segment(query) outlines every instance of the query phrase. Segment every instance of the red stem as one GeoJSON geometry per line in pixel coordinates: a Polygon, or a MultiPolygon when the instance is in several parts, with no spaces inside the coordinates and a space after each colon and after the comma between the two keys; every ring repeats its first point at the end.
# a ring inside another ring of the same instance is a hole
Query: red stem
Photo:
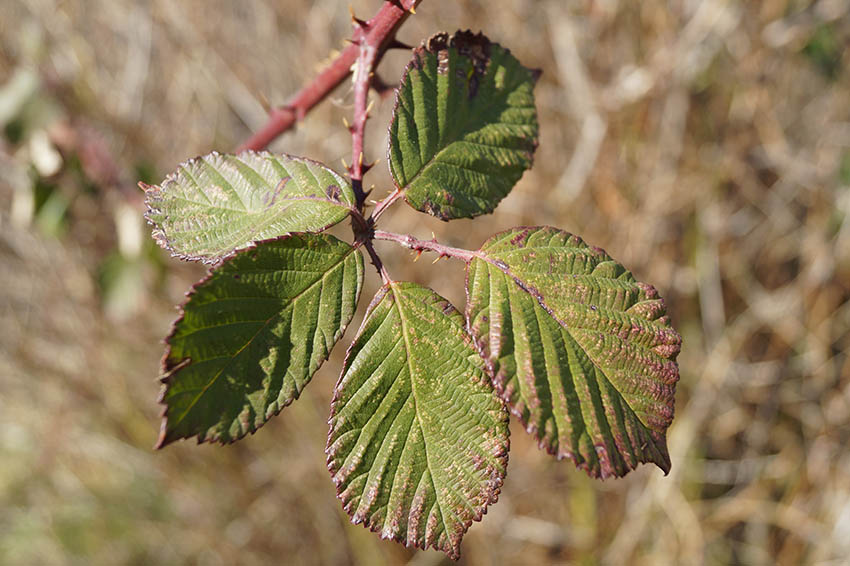
{"type": "Polygon", "coordinates": [[[376,15],[362,26],[365,30],[363,41],[358,45],[354,43],[348,46],[310,83],[292,97],[285,105],[272,111],[266,125],[244,142],[236,151],[264,149],[277,137],[289,129],[349,76],[353,64],[360,54],[364,44],[376,49],[373,66],[378,63],[387,49],[393,46],[395,34],[400,26],[415,9],[422,0],[392,0],[385,2],[376,15]]]}
{"type": "Polygon", "coordinates": [[[376,205],[367,222],[370,226],[374,226],[378,219],[383,213],[390,206],[400,198],[402,197],[402,190],[396,187],[389,195],[376,205]]]}
{"type": "Polygon", "coordinates": [[[375,230],[373,234],[374,239],[393,241],[409,249],[419,252],[427,251],[437,253],[442,257],[451,257],[463,260],[468,263],[475,257],[478,257],[478,252],[447,246],[438,242],[434,239],[430,240],[419,240],[410,235],[405,235],[379,230],[375,230]]]}
{"type": "Polygon", "coordinates": [[[349,174],[352,182],[352,186],[356,199],[356,208],[361,212],[366,199],[366,195],[362,187],[362,178],[365,171],[372,166],[364,164],[364,139],[366,122],[369,116],[368,99],[370,79],[377,58],[378,48],[365,41],[369,31],[368,24],[360,24],[355,21],[354,43],[359,46],[359,54],[357,59],[354,80],[354,113],[353,122],[350,127],[352,138],[352,162],[349,168],[349,174]]]}

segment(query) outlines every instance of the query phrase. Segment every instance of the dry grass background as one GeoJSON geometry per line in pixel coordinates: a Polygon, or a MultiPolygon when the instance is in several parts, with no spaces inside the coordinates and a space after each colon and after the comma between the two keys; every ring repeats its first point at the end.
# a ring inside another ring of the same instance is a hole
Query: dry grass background
{"type": "MultiPolygon", "coordinates": [[[[399,207],[392,211],[391,228],[474,248],[493,232],[520,224],[552,224],[583,235],[659,288],[684,339],[675,421],[669,432],[672,473],[645,466],[622,480],[598,482],[538,451],[522,430],[513,425],[511,464],[501,499],[464,539],[462,564],[846,564],[850,553],[850,52],[850,6],[846,0],[696,1],[426,0],[399,35],[411,44],[440,29],[479,28],[545,73],[536,90],[543,132],[535,166],[491,217],[445,224],[399,207]]],[[[183,0],[7,0],[0,3],[0,342],[0,564],[435,564],[447,561],[438,552],[412,552],[348,523],[323,464],[329,394],[341,365],[342,344],[298,401],[251,438],[228,448],[181,443],[156,454],[151,449],[158,428],[157,375],[161,343],[182,293],[201,272],[198,267],[168,260],[148,242],[136,180],[156,181],[186,158],[214,149],[229,150],[264,121],[266,104],[278,104],[304,82],[348,34],[348,4],[339,0],[183,0]]],[[[351,90],[345,87],[272,148],[319,159],[338,168],[350,149],[341,121],[350,111],[351,90]]],[[[462,265],[411,261],[408,252],[381,244],[391,274],[428,284],[462,306],[462,265]]],[[[383,157],[391,99],[385,99],[369,125],[369,157],[383,157]]],[[[380,68],[385,80],[396,81],[407,55],[393,52],[380,68]]],[[[368,178],[382,197],[389,185],[384,161],[368,178]]],[[[376,11],[378,0],[355,0],[360,16],[376,11]]],[[[377,287],[371,276],[362,301],[377,287]]]]}

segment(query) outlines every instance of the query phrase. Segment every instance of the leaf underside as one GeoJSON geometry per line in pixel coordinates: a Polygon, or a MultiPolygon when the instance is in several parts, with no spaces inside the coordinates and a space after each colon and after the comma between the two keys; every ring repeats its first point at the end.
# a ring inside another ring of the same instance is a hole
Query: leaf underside
{"type": "Polygon", "coordinates": [[[676,360],[682,339],[670,325],[663,301],[652,286],[636,281],[629,272],[600,249],[589,246],[579,238],[561,230],[546,227],[515,228],[491,237],[467,266],[467,325],[492,372],[497,390],[543,448],[561,458],[568,457],[593,477],[623,476],[642,462],[652,462],[668,473],[670,466],[665,433],[673,418],[675,385],[679,376],[676,360]]]}
{"type": "Polygon", "coordinates": [[[273,238],[294,232],[320,232],[344,219],[353,207],[355,199],[349,182],[320,163],[283,154],[246,151],[236,155],[223,155],[216,152],[185,162],[159,186],[146,186],[147,219],[154,227],[153,236],[160,245],[182,259],[215,263],[235,250],[247,247],[251,242],[273,238]]]}
{"type": "Polygon", "coordinates": [[[383,537],[421,548],[434,547],[457,559],[461,538],[473,520],[479,520],[497,497],[506,472],[508,443],[507,412],[495,394],[482,362],[464,329],[462,316],[444,299],[431,290],[412,283],[392,283],[382,288],[373,300],[363,324],[347,354],[344,369],[333,398],[327,450],[329,468],[342,503],[354,522],[363,524],[383,537]]]}
{"type": "Polygon", "coordinates": [[[396,103],[390,128],[388,158],[392,176],[409,204],[416,209],[441,219],[468,218],[492,212],[531,165],[539,134],[533,91],[539,73],[523,67],[508,50],[478,34],[457,32],[452,38],[444,33],[435,35],[415,50],[396,95],[396,103]]]}
{"type": "Polygon", "coordinates": [[[254,431],[296,398],[328,355],[354,314],[363,279],[363,258],[352,246],[326,234],[297,234],[259,243],[232,256],[194,287],[170,336],[166,339],[167,349],[163,362],[165,387],[160,400],[166,406],[158,448],[181,438],[197,436],[198,441],[232,442],[254,431]]]}

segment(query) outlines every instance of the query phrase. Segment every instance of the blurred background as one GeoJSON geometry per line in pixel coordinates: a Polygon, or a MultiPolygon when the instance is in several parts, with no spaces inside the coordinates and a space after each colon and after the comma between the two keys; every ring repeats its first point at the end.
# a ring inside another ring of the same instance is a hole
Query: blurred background
{"type": "MultiPolygon", "coordinates": [[[[399,205],[385,217],[385,227],[473,249],[494,232],[522,224],[550,224],[580,234],[659,288],[684,339],[675,420],[669,431],[672,473],[645,466],[621,480],[595,481],[542,453],[514,422],[508,479],[498,503],[469,531],[462,546],[461,564],[845,564],[850,554],[850,50],[850,3],[845,0],[643,0],[425,0],[398,36],[411,45],[440,30],[479,29],[510,48],[527,65],[545,71],[535,93],[543,131],[535,165],[492,216],[445,224],[399,205]]],[[[341,0],[2,0],[0,8],[0,564],[447,564],[440,552],[414,552],[350,524],[335,496],[323,456],[330,394],[347,344],[340,344],[301,398],[256,434],[228,448],[181,442],[154,454],[160,409],[156,403],[162,342],[184,293],[204,268],[170,259],[150,239],[136,182],[157,183],[182,160],[213,150],[230,151],[265,121],[267,107],[283,103],[349,35],[348,3],[341,0]]],[[[347,84],[271,148],[318,159],[341,171],[351,145],[341,119],[351,114],[352,92],[347,84]]],[[[429,284],[459,307],[463,305],[463,265],[444,260],[435,268],[391,244],[378,243],[392,277],[429,284]]],[[[376,114],[369,123],[367,159],[384,158],[391,99],[376,97],[376,114]]],[[[396,82],[409,53],[392,52],[379,69],[385,82],[396,82]]],[[[391,187],[384,159],[365,179],[382,198],[391,187]]],[[[351,0],[356,14],[367,18],[379,8],[378,0],[351,0]]],[[[378,285],[369,270],[361,310],[378,285]]]]}

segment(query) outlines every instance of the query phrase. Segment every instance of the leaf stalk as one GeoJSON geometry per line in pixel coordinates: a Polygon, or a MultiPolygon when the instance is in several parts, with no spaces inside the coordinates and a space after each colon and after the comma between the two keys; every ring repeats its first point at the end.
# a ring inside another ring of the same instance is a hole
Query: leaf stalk
{"type": "Polygon", "coordinates": [[[375,230],[373,234],[374,239],[392,241],[397,243],[402,246],[420,253],[424,251],[433,252],[439,254],[439,257],[449,257],[459,259],[468,263],[474,258],[479,256],[478,252],[449,246],[437,242],[436,239],[426,240],[422,240],[415,238],[411,235],[406,235],[385,231],[375,230]]]}
{"type": "Polygon", "coordinates": [[[359,47],[359,51],[354,78],[354,117],[351,125],[352,147],[352,162],[348,169],[356,200],[356,208],[362,212],[367,195],[363,190],[362,179],[364,172],[364,148],[365,126],[369,116],[369,96],[370,77],[378,55],[377,47],[369,44],[366,40],[368,33],[368,27],[355,22],[355,42],[359,47]]]}
{"type": "Polygon", "coordinates": [[[378,203],[367,221],[370,226],[374,226],[378,219],[384,212],[388,208],[400,198],[401,198],[403,193],[397,186],[388,196],[378,203]]]}

